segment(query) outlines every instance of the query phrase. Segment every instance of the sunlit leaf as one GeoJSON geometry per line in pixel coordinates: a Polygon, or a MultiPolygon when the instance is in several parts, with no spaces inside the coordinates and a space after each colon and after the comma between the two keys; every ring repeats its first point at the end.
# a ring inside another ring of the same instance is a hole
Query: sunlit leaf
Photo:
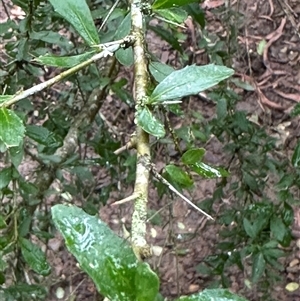
{"type": "Polygon", "coordinates": [[[190,95],[194,95],[215,85],[232,75],[234,71],[224,66],[217,66],[210,64],[212,65],[201,66],[191,65],[193,66],[188,66],[180,70],[175,71],[168,76],[161,82],[157,85],[149,99],[149,103],[157,103],[172,99],[179,98],[190,95]]]}
{"type": "Polygon", "coordinates": [[[12,111],[5,108],[0,108],[0,139],[2,140],[6,147],[18,146],[21,142],[23,139],[25,132],[25,128],[21,119],[12,111]]]}
{"type": "Polygon", "coordinates": [[[50,0],[50,2],[53,6],[56,12],[57,12],[71,24],[76,30],[79,34],[86,42],[90,46],[99,44],[100,42],[97,30],[94,23],[91,13],[87,4],[85,0],[75,0],[77,1],[71,0],[50,0]]]}
{"type": "Polygon", "coordinates": [[[196,163],[191,166],[192,170],[201,176],[205,178],[215,178],[226,177],[230,174],[226,170],[220,167],[214,167],[206,164],[202,162],[197,162],[199,163],[196,163]]]}

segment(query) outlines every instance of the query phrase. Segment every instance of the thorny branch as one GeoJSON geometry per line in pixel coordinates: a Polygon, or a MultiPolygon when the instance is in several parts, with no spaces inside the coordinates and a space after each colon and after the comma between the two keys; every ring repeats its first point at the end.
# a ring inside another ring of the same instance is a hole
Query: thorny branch
{"type": "Polygon", "coordinates": [[[127,45],[133,42],[134,40],[132,36],[128,36],[118,41],[103,44],[96,46],[102,51],[96,54],[91,58],[65,71],[45,82],[39,84],[28,89],[24,91],[20,91],[4,102],[0,103],[0,107],[8,107],[23,99],[28,97],[49,87],[61,81],[67,77],[90,65],[95,62],[99,60],[108,56],[108,55],[112,56],[114,52],[124,45],[127,45]]]}
{"type": "MultiPolygon", "coordinates": [[[[134,190],[133,194],[137,196],[135,200],[134,211],[132,217],[132,247],[138,259],[143,259],[151,256],[151,249],[145,239],[146,233],[147,208],[149,180],[149,168],[147,165],[148,160],[145,158],[150,158],[149,134],[144,131],[138,124],[136,127],[136,143],[137,157],[136,178],[134,190]]],[[[131,0],[130,3],[131,4],[132,32],[135,38],[135,42],[133,46],[134,58],[134,96],[137,112],[147,93],[147,87],[149,83],[149,77],[147,65],[147,60],[145,50],[145,35],[143,23],[144,19],[142,11],[142,0],[131,0]]]]}

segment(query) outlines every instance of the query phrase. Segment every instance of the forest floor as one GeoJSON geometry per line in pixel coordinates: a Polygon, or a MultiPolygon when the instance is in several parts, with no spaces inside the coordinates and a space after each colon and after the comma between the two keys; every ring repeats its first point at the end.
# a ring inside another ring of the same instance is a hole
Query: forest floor
{"type": "MultiPolygon", "coordinates": [[[[254,91],[247,91],[241,88],[237,91],[241,98],[238,107],[257,117],[276,133],[284,146],[287,155],[291,156],[300,135],[299,119],[295,118],[291,121],[288,114],[293,106],[300,100],[300,0],[241,0],[232,2],[228,9],[244,17],[235,25],[239,35],[236,41],[236,51],[233,55],[232,62],[237,75],[252,84],[254,91]],[[266,44],[261,55],[257,53],[258,45],[265,40],[266,44]]],[[[200,274],[197,270],[197,266],[206,256],[214,254],[219,232],[221,225],[207,220],[179,199],[175,198],[172,208],[165,206],[171,200],[164,197],[159,200],[156,190],[151,187],[149,205],[153,212],[165,207],[160,213],[161,220],[165,222],[149,223],[149,241],[156,253],[149,262],[160,275],[162,295],[171,300],[181,295],[186,295],[200,291],[211,285],[212,278],[200,274]]],[[[58,236],[49,242],[49,259],[54,272],[50,287],[50,295],[47,301],[56,301],[56,289],[61,286],[65,291],[65,300],[89,301],[100,300],[94,285],[83,272],[77,268],[75,260],[63,247],[62,239],[58,236]]],[[[289,250],[289,254],[284,263],[286,268],[282,276],[284,280],[276,284],[272,290],[272,300],[296,301],[300,299],[300,289],[289,293],[285,288],[289,282],[300,282],[300,212],[295,210],[294,239],[289,250]]],[[[106,206],[100,209],[99,215],[117,233],[122,234],[122,222],[129,226],[132,212],[132,204],[128,203],[120,206],[109,206],[121,197],[116,194],[111,194],[106,206]]],[[[222,23],[222,14],[226,11],[225,4],[231,1],[219,0],[205,0],[201,5],[206,13],[206,31],[220,37],[225,37],[228,32],[222,23]]],[[[232,291],[253,300],[263,300],[258,290],[248,289],[245,283],[247,271],[242,272],[234,268],[228,274],[232,291]]],[[[208,54],[204,51],[196,51],[194,46],[201,33],[188,21],[186,30],[189,40],[183,42],[187,55],[193,55],[192,63],[203,64],[209,63],[208,54]]],[[[150,50],[167,63],[176,65],[174,51],[167,45],[154,36],[149,36],[150,50]]],[[[214,165],[218,165],[226,160],[221,144],[213,138],[206,146],[206,161],[214,165]]],[[[217,180],[199,180],[191,196],[193,200],[202,200],[212,195],[217,184],[217,180]]],[[[186,105],[191,110],[200,112],[204,118],[211,119],[215,113],[215,103],[195,101],[191,98],[186,105]]],[[[111,109],[117,100],[110,97],[101,110],[107,121],[114,120],[114,113],[111,109]]],[[[123,129],[128,127],[128,120],[133,114],[126,107],[119,120],[117,126],[123,129]]],[[[164,154],[158,150],[156,154],[155,163],[159,171],[164,165],[164,154]]],[[[175,128],[180,128],[190,120],[176,120],[175,128]]],[[[99,174],[99,183],[104,183],[103,176],[99,174]]]]}
{"type": "MultiPolygon", "coordinates": [[[[255,91],[248,91],[241,89],[237,91],[241,98],[238,107],[261,120],[263,125],[273,130],[284,146],[286,155],[291,156],[299,137],[299,119],[290,120],[288,113],[300,99],[300,4],[297,0],[273,1],[242,0],[233,2],[228,9],[241,15],[243,20],[237,23],[238,38],[236,42],[237,50],[232,57],[233,67],[239,76],[253,85],[255,91]],[[266,45],[262,54],[258,54],[259,42],[266,40],[266,45]]],[[[203,290],[211,284],[213,279],[197,272],[197,266],[206,256],[214,254],[220,225],[206,220],[181,200],[175,198],[171,211],[168,206],[159,213],[164,223],[157,225],[149,224],[149,241],[161,256],[155,256],[149,262],[157,270],[161,280],[161,293],[171,300],[181,295],[186,295],[203,290]]],[[[277,283],[272,290],[271,298],[275,300],[300,301],[300,290],[290,293],[284,287],[290,282],[300,282],[300,222],[299,217],[295,216],[294,232],[295,238],[290,249],[290,254],[284,262],[285,268],[282,282],[277,283]]],[[[228,30],[221,21],[226,1],[218,0],[214,1],[204,1],[201,5],[205,11],[207,31],[220,37],[226,36],[228,30]]],[[[101,209],[100,216],[118,233],[122,233],[120,219],[129,225],[132,207],[129,203],[116,208],[108,205],[101,209]]],[[[256,288],[248,289],[245,284],[247,271],[242,272],[233,267],[228,274],[231,284],[231,290],[254,301],[262,300],[262,296],[256,288]]],[[[186,23],[189,40],[184,42],[186,54],[193,55],[193,62],[200,65],[209,63],[208,54],[204,51],[195,51],[194,44],[201,35],[190,21],[186,23]]],[[[157,37],[150,35],[148,38],[150,51],[156,54],[163,62],[176,66],[176,56],[171,48],[157,37]]],[[[218,165],[226,160],[221,145],[216,139],[212,139],[205,147],[207,151],[206,156],[207,162],[218,165]]],[[[199,180],[191,196],[192,200],[202,200],[212,195],[216,186],[216,180],[199,180]]],[[[211,119],[215,113],[215,104],[211,102],[194,101],[192,97],[185,105],[191,110],[201,113],[204,118],[211,119]]],[[[153,212],[159,210],[171,200],[164,198],[159,200],[157,193],[153,187],[150,192],[150,207],[153,212]]],[[[159,169],[164,166],[164,154],[157,151],[156,156],[156,164],[159,169]]],[[[109,112],[113,103],[109,103],[101,109],[108,120],[114,119],[109,112]]],[[[176,129],[187,124],[190,120],[182,120],[174,119],[176,129]]],[[[124,115],[124,123],[120,123],[119,128],[128,126],[128,117],[132,114],[127,111],[124,115]]],[[[107,204],[117,201],[119,196],[112,196],[107,204]]],[[[295,210],[295,215],[300,211],[295,210]]]]}

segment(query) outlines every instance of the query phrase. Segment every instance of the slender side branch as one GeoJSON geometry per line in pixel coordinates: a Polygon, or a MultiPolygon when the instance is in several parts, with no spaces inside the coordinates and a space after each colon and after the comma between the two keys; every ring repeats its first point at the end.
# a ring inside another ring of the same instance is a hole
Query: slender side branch
{"type": "MultiPolygon", "coordinates": [[[[132,243],[133,249],[138,259],[143,259],[151,256],[151,249],[145,239],[146,233],[147,210],[149,177],[149,166],[147,166],[150,159],[150,154],[149,135],[142,128],[137,125],[136,132],[137,165],[136,170],[136,178],[134,190],[134,194],[140,195],[135,199],[134,210],[132,217],[132,243]]],[[[143,15],[141,11],[142,0],[131,0],[132,33],[135,37],[135,42],[133,46],[134,56],[134,70],[135,74],[134,81],[134,97],[136,104],[136,110],[140,110],[139,109],[147,95],[147,87],[149,83],[149,77],[147,65],[147,60],[145,50],[145,44],[143,22],[143,15]]]]}
{"type": "Polygon", "coordinates": [[[100,59],[104,58],[110,55],[110,56],[121,47],[124,45],[132,44],[134,40],[132,36],[128,36],[120,40],[103,44],[96,46],[102,51],[96,54],[91,58],[65,71],[45,82],[41,83],[26,90],[16,93],[13,97],[6,101],[0,104],[0,108],[3,107],[8,107],[19,101],[45,89],[55,84],[69,76],[86,67],[100,59]]]}

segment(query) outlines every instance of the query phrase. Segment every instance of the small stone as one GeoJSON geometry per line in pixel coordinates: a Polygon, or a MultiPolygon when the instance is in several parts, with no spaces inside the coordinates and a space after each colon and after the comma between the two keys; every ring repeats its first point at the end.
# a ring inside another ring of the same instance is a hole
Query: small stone
{"type": "Polygon", "coordinates": [[[289,267],[293,267],[299,264],[300,260],[299,262],[299,259],[296,258],[294,259],[289,263],[289,267]]]}
{"type": "Polygon", "coordinates": [[[154,256],[158,256],[157,257],[161,255],[163,251],[163,248],[160,246],[152,246],[152,251],[154,256]]]}
{"type": "Polygon", "coordinates": [[[199,285],[195,284],[191,284],[189,287],[189,291],[190,293],[194,293],[198,291],[199,291],[200,288],[199,285]]]}
{"type": "Polygon", "coordinates": [[[287,284],[285,288],[287,291],[292,292],[297,291],[295,290],[299,289],[299,283],[294,282],[290,282],[292,283],[287,284]]]}

